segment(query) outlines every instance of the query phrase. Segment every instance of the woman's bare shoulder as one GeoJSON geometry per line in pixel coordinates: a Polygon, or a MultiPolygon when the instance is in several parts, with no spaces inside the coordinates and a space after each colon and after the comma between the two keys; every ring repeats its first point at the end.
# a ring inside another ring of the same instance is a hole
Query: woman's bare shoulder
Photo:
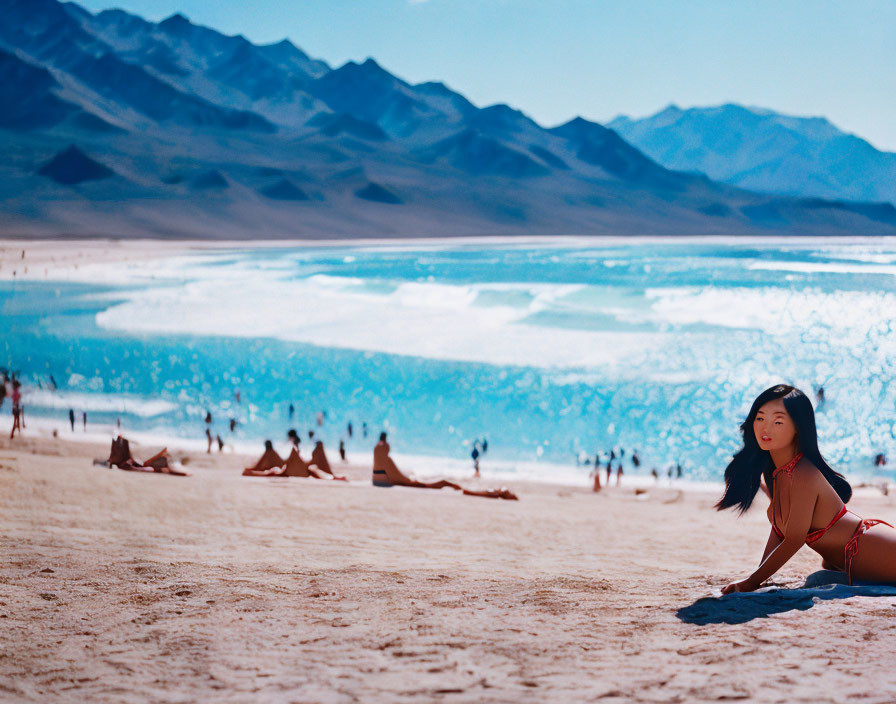
{"type": "Polygon", "coordinates": [[[825,482],[824,477],[820,471],[810,459],[803,457],[793,470],[793,478],[794,484],[799,484],[805,487],[812,486],[819,486],[821,482],[825,482]]]}

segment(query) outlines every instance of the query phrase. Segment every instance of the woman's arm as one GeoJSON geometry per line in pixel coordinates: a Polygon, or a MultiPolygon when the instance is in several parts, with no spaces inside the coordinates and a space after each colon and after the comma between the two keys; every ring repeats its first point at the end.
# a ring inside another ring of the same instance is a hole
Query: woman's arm
{"type": "Polygon", "coordinates": [[[760,566],[767,559],[769,555],[782,541],[773,528],[770,531],[768,540],[760,562],[760,566]]]}
{"type": "Polygon", "coordinates": [[[790,509],[787,523],[784,528],[784,538],[767,553],[760,565],[747,579],[727,585],[721,592],[725,594],[735,591],[753,591],[774,574],[803,546],[810,528],[818,493],[808,472],[798,470],[794,472],[790,489],[790,509]]]}

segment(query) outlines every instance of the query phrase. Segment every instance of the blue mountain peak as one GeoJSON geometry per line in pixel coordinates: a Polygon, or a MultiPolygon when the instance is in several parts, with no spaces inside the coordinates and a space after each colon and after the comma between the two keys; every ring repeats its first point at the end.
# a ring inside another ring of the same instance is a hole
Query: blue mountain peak
{"type": "Polygon", "coordinates": [[[189,19],[179,12],[173,14],[161,22],[159,23],[159,27],[167,31],[172,31],[177,32],[192,28],[193,26],[189,19]]]}

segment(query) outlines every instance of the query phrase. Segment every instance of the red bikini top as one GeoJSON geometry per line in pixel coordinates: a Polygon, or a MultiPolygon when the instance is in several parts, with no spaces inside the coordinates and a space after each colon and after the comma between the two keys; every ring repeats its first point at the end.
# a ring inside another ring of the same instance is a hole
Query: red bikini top
{"type": "MultiPolygon", "coordinates": [[[[806,544],[810,545],[821,538],[848,510],[844,504],[841,509],[825,528],[807,533],[806,544]]],[[[774,480],[781,472],[791,475],[796,466],[803,457],[802,453],[798,453],[793,459],[786,464],[775,469],[772,475],[774,480]]],[[[773,521],[772,526],[777,536],[781,538],[785,538],[783,533],[773,521]]]]}

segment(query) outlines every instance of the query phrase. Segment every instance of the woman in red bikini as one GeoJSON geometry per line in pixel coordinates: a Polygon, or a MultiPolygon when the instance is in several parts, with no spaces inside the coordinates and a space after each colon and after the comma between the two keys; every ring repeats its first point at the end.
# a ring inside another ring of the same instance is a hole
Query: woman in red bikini
{"type": "Polygon", "coordinates": [[[845,507],[853,492],[846,479],[827,465],[818,448],[814,412],[810,401],[801,391],[791,386],[778,385],[763,392],[754,402],[746,420],[742,425],[744,448],[737,453],[725,471],[726,492],[715,507],[720,510],[735,506],[743,513],[750,507],[764,477],[771,499],[768,511],[771,530],[759,567],[747,578],[724,586],[722,594],[753,591],[774,574],[805,544],[821,555],[823,568],[846,572],[849,583],[860,581],[896,584],[896,531],[890,524],[878,519],[863,519],[845,507]]]}

